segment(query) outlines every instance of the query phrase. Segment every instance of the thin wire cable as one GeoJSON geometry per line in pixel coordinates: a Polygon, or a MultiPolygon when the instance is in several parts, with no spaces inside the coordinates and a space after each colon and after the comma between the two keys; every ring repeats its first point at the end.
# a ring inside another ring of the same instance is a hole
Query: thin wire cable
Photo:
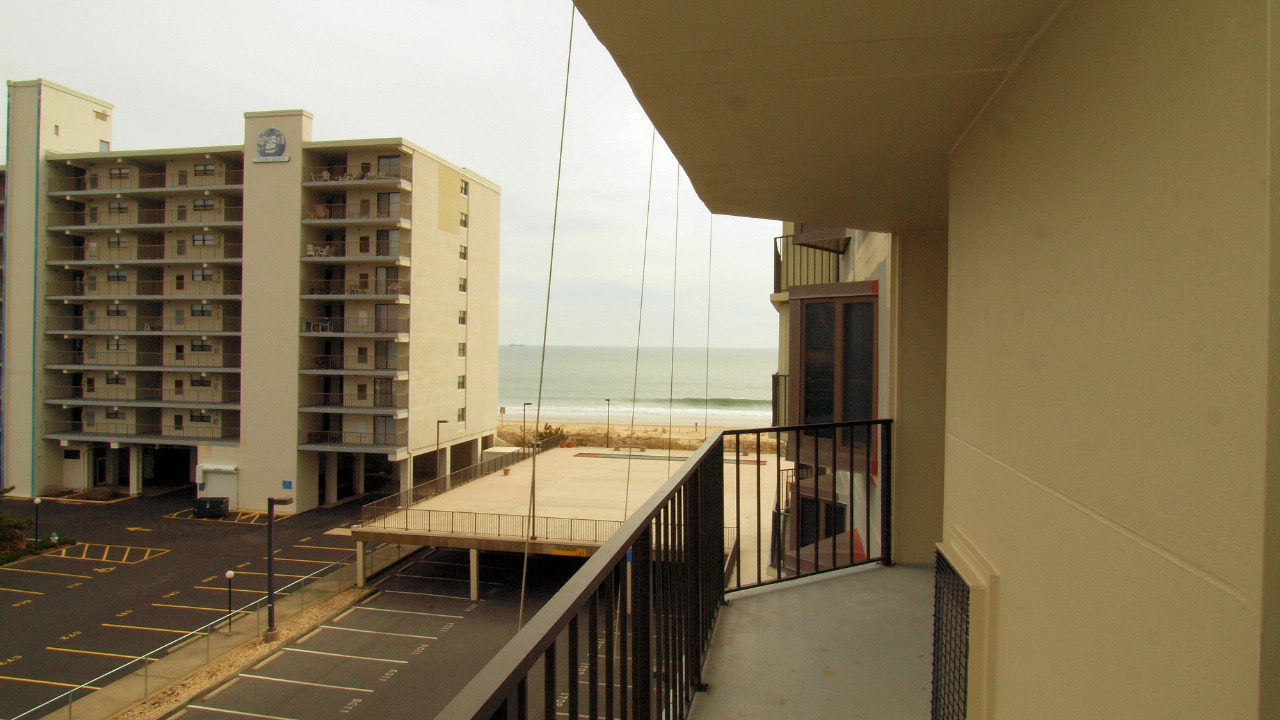
{"type": "MultiPolygon", "coordinates": [[[[547,283],[539,374],[537,405],[535,413],[535,443],[538,435],[545,369],[547,332],[554,266],[556,233],[558,222],[558,210],[563,162],[566,119],[576,7],[571,4],[571,16],[566,67],[555,191],[547,283]]],[[[536,538],[535,524],[537,463],[538,453],[535,448],[532,457],[528,519],[528,530],[524,545],[517,630],[523,627],[523,613],[526,594],[529,551],[531,541],[536,538]]]]}
{"type": "Polygon", "coordinates": [[[678,307],[677,299],[678,277],[679,221],[680,179],[680,167],[677,162],[676,171],[675,217],[675,228],[673,248],[672,320],[671,325],[670,364],[668,403],[667,454],[667,469],[670,474],[673,452],[673,411],[675,360],[676,322],[678,307]]]}
{"type": "Polygon", "coordinates": [[[709,403],[709,366],[711,330],[712,278],[712,254],[714,231],[714,213],[710,218],[708,241],[707,297],[706,314],[706,352],[704,366],[704,404],[703,441],[705,441],[708,435],[709,403]]]}
{"type": "MultiPolygon", "coordinates": [[[[641,332],[643,324],[644,293],[647,273],[647,251],[649,238],[656,139],[656,126],[651,132],[651,147],[648,186],[648,197],[646,207],[644,239],[642,257],[642,271],[640,287],[640,298],[637,325],[635,358],[633,374],[633,385],[629,431],[631,438],[635,438],[635,420],[641,341],[641,332]]],[[[633,449],[628,446],[626,478],[624,497],[623,521],[629,515],[629,490],[633,449]]]]}

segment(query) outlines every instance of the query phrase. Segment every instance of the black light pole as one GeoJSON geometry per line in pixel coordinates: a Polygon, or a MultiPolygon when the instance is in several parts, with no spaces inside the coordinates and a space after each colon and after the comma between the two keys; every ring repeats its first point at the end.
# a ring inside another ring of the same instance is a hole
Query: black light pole
{"type": "Polygon", "coordinates": [[[39,543],[40,537],[39,509],[42,501],[38,496],[32,500],[35,506],[34,529],[35,540],[39,543]]]}
{"type": "Polygon", "coordinates": [[[267,588],[268,616],[268,627],[265,635],[273,640],[277,632],[275,622],[274,575],[273,568],[274,542],[274,509],[276,505],[284,505],[293,501],[288,498],[268,498],[268,523],[267,588]]]}
{"type": "Polygon", "coordinates": [[[606,397],[606,438],[605,446],[610,447],[610,421],[611,399],[606,397]]]}
{"type": "Polygon", "coordinates": [[[531,405],[531,402],[524,402],[522,408],[522,433],[521,437],[522,441],[522,447],[526,446],[526,435],[525,431],[527,416],[527,407],[531,405]]]}
{"type": "Polygon", "coordinates": [[[227,581],[228,615],[227,630],[228,635],[232,634],[233,609],[232,590],[232,580],[235,575],[234,570],[228,570],[225,574],[227,581]]]}

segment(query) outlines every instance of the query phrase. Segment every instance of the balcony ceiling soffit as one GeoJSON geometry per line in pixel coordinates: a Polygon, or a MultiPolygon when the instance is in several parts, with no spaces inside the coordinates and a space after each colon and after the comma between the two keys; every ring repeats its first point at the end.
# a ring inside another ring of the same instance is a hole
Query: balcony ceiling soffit
{"type": "Polygon", "coordinates": [[[703,201],[716,213],[820,223],[880,231],[946,228],[948,153],[1062,0],[937,0],[908,3],[856,0],[837,3],[709,0],[696,3],[668,0],[635,3],[577,0],[578,8],[615,60],[645,110],[681,162],[703,201]]]}

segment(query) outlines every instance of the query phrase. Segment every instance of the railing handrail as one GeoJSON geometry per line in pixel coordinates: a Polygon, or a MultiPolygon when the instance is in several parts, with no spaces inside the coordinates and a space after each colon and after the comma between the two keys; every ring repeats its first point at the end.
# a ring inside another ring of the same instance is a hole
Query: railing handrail
{"type": "Polygon", "coordinates": [[[303,166],[304,181],[317,182],[342,182],[365,181],[407,180],[412,181],[412,158],[407,156],[401,156],[400,161],[393,166],[393,171],[379,169],[376,162],[370,162],[372,168],[368,174],[358,170],[359,162],[350,162],[340,165],[303,166]]]}

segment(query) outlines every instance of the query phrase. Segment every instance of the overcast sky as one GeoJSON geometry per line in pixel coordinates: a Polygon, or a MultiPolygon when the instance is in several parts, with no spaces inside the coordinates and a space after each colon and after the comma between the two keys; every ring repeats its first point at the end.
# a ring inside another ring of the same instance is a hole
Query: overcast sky
{"type": "MultiPolygon", "coordinates": [[[[538,344],[541,338],[555,193],[556,168],[571,6],[567,0],[493,0],[393,2],[251,2],[0,0],[0,66],[7,80],[44,78],[115,104],[113,149],[123,150],[242,143],[244,112],[302,107],[314,113],[314,140],[401,136],[502,186],[501,343],[538,344]]],[[[548,343],[633,346],[636,342],[652,128],[621,74],[579,16],[575,26],[548,343]]],[[[671,344],[674,294],[676,345],[706,345],[708,266],[710,270],[713,347],[774,347],[778,317],[767,300],[772,284],[772,238],[780,233],[779,222],[718,216],[710,239],[711,217],[684,176],[679,179],[679,230],[676,226],[677,165],[658,136],[644,299],[643,345],[671,344]]]]}

